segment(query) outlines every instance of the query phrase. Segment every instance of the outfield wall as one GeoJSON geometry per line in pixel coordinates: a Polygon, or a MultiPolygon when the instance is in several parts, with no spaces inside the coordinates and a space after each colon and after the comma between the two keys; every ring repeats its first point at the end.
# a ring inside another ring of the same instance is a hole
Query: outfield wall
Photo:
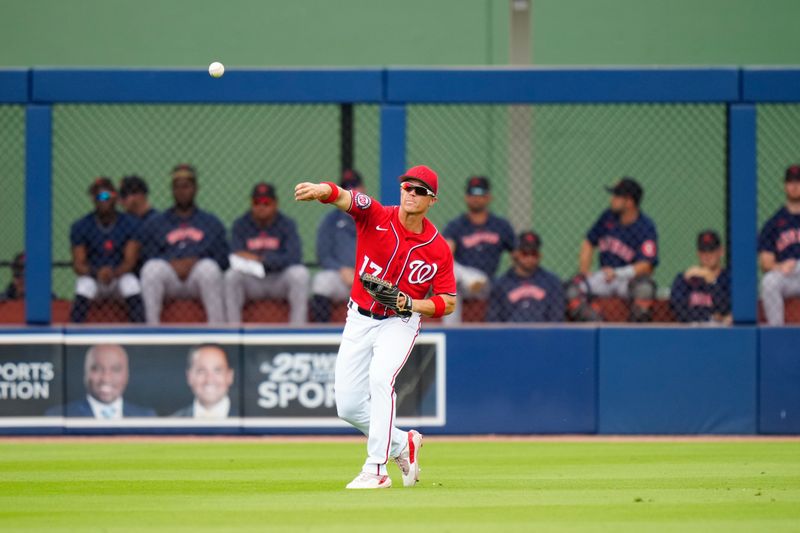
{"type": "MultiPolygon", "coordinates": [[[[733,328],[578,327],[489,327],[478,329],[433,329],[424,331],[412,357],[396,383],[399,425],[439,434],[800,434],[800,352],[800,328],[739,327],[733,328]]],[[[336,417],[332,394],[333,364],[339,337],[338,329],[313,330],[126,330],[42,328],[4,331],[0,337],[0,431],[4,433],[214,433],[238,434],[353,433],[336,417]],[[104,342],[119,342],[128,352],[131,370],[125,401],[152,409],[154,417],[133,416],[114,421],[97,420],[86,414],[69,413],[62,407],[85,398],[83,363],[88,346],[104,342]],[[225,420],[202,420],[176,416],[176,410],[193,400],[183,372],[188,348],[213,339],[227,349],[237,375],[230,393],[233,409],[225,420]]]]}

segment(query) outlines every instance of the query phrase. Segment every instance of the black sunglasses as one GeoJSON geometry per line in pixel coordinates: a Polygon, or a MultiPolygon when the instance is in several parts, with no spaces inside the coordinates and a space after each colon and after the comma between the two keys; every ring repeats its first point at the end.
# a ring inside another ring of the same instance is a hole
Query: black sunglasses
{"type": "Polygon", "coordinates": [[[406,192],[414,192],[418,196],[434,196],[435,198],[435,193],[426,187],[414,185],[408,182],[404,182],[400,185],[402,189],[406,190],[406,192]]]}

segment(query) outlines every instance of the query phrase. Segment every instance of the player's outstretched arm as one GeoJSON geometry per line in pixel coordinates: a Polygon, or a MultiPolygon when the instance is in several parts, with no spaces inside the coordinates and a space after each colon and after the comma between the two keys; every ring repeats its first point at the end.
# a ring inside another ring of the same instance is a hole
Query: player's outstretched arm
{"type": "MultiPolygon", "coordinates": [[[[425,316],[432,317],[436,315],[436,305],[433,299],[414,299],[412,302],[412,311],[417,312],[425,316]]],[[[450,315],[455,309],[456,303],[456,299],[454,296],[446,294],[435,295],[440,298],[445,303],[443,315],[450,315]]],[[[405,300],[401,297],[401,301],[399,303],[401,308],[405,308],[405,300]]]]}
{"type": "Polygon", "coordinates": [[[312,201],[316,200],[325,203],[330,203],[342,210],[347,210],[351,204],[351,195],[350,191],[345,190],[330,182],[318,183],[303,182],[296,185],[295,190],[295,201],[312,201]]]}

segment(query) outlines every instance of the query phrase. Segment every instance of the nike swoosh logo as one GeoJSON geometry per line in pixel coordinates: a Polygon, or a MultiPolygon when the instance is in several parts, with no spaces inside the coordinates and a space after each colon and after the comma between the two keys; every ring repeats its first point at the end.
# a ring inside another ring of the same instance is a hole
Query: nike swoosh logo
{"type": "Polygon", "coordinates": [[[379,225],[377,225],[376,228],[376,230],[381,231],[388,231],[388,228],[383,228],[379,225]]]}

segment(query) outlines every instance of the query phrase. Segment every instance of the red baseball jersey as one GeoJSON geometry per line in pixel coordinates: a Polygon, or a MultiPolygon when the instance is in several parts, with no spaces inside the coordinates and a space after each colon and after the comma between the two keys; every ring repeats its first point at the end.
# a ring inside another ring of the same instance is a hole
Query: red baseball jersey
{"type": "Polygon", "coordinates": [[[453,259],[450,247],[435,227],[427,218],[423,220],[423,231],[418,234],[407,231],[399,221],[399,206],[384,206],[366,194],[353,192],[350,206],[347,211],[355,220],[357,232],[356,263],[356,275],[351,292],[351,298],[361,307],[377,314],[394,314],[389,310],[375,302],[358,281],[362,273],[369,273],[391,282],[415,299],[422,299],[431,293],[456,295],[456,284],[453,268],[453,259]]]}

